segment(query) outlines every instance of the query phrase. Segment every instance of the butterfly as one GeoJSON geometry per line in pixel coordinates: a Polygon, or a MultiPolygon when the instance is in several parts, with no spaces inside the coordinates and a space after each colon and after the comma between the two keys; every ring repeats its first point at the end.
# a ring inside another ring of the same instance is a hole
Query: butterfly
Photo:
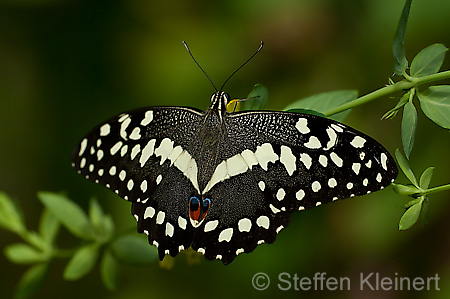
{"type": "Polygon", "coordinates": [[[217,259],[228,265],[241,253],[250,253],[260,244],[273,243],[281,230],[288,226],[292,212],[305,210],[341,199],[368,194],[388,186],[397,177],[397,167],[391,155],[374,139],[350,127],[333,120],[309,114],[274,111],[250,111],[228,112],[226,107],[232,101],[228,93],[218,91],[212,94],[209,108],[205,111],[188,107],[146,107],[122,113],[99,125],[84,137],[73,152],[73,167],[86,178],[110,189],[132,204],[131,211],[137,222],[137,232],[147,234],[149,243],[156,246],[161,260],[167,255],[175,256],[181,251],[190,247],[203,254],[207,260],[217,259]]]}

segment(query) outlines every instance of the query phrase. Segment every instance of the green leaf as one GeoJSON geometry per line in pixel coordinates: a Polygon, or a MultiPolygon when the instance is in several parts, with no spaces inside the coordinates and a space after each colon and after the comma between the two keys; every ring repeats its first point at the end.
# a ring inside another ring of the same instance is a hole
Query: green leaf
{"type": "Polygon", "coordinates": [[[413,77],[421,77],[437,73],[441,67],[447,50],[449,50],[442,44],[434,44],[420,51],[413,60],[411,64],[410,75],[413,77]]]}
{"type": "Polygon", "coordinates": [[[55,216],[71,233],[83,239],[91,240],[95,238],[95,234],[86,214],[84,212],[79,206],[66,197],[62,195],[54,193],[46,192],[39,192],[38,196],[41,201],[55,216]]]}
{"type": "Polygon", "coordinates": [[[45,251],[49,249],[49,244],[45,241],[43,237],[37,233],[33,231],[26,231],[23,233],[26,237],[26,239],[28,243],[43,251],[45,251]]]}
{"type": "Polygon", "coordinates": [[[104,215],[103,211],[101,207],[96,199],[92,198],[90,201],[89,210],[89,216],[92,226],[97,229],[101,228],[101,225],[104,215]]]}
{"type": "Polygon", "coordinates": [[[418,97],[420,102],[421,108],[426,116],[443,128],[450,129],[450,85],[443,85],[439,86],[432,86],[430,87],[422,93],[418,92],[418,97]]]}
{"type": "Polygon", "coordinates": [[[399,226],[399,230],[406,230],[413,226],[417,221],[420,215],[421,210],[422,208],[422,204],[423,200],[420,201],[420,202],[410,207],[403,215],[400,220],[399,226]]]}
{"type": "Polygon", "coordinates": [[[119,261],[126,264],[133,265],[140,265],[149,263],[157,260],[158,255],[157,251],[153,246],[149,246],[147,238],[137,235],[124,235],[118,239],[112,244],[111,248],[112,252],[117,259],[119,261]]]}
{"type": "MultiPolygon", "coordinates": [[[[358,95],[358,91],[354,90],[341,90],[335,91],[322,93],[298,100],[291,104],[285,107],[283,110],[304,109],[313,110],[321,113],[325,113],[331,109],[356,99],[358,95]]],[[[343,121],[350,112],[350,109],[336,114],[328,118],[338,121],[343,121]]]]}
{"type": "Polygon", "coordinates": [[[24,232],[25,226],[23,220],[19,211],[17,207],[11,198],[4,192],[0,192],[0,227],[7,229],[16,233],[24,232]]]}
{"type": "Polygon", "coordinates": [[[246,100],[244,102],[244,110],[261,110],[265,108],[267,104],[268,100],[268,91],[266,87],[264,85],[260,84],[255,84],[252,90],[248,95],[246,100]]]}
{"type": "Polygon", "coordinates": [[[109,215],[105,215],[101,207],[96,199],[91,199],[90,204],[89,213],[89,217],[92,224],[98,236],[98,241],[103,243],[108,241],[112,236],[114,232],[114,225],[112,219],[109,215]]]}
{"type": "Polygon", "coordinates": [[[323,114],[314,110],[306,109],[290,109],[285,112],[290,112],[297,113],[308,114],[317,116],[325,118],[327,117],[323,114]]]}
{"type": "Polygon", "coordinates": [[[405,34],[412,0],[407,0],[406,2],[399,21],[397,29],[392,46],[394,58],[394,72],[398,75],[402,75],[405,71],[408,65],[408,62],[406,58],[404,46],[405,34]]]}
{"type": "Polygon", "coordinates": [[[5,256],[12,262],[19,264],[28,264],[46,261],[49,258],[44,253],[29,245],[24,243],[18,243],[12,244],[7,246],[4,250],[5,256]]]}
{"type": "Polygon", "coordinates": [[[64,271],[63,277],[67,280],[76,280],[84,276],[91,271],[95,264],[98,256],[98,248],[97,244],[92,244],[81,247],[76,252],[69,262],[64,271]]]}
{"type": "Polygon", "coordinates": [[[395,192],[400,195],[407,196],[420,193],[420,190],[416,187],[412,185],[406,186],[408,185],[404,185],[392,183],[391,185],[392,185],[395,192]]]}
{"type": "Polygon", "coordinates": [[[419,186],[423,189],[427,189],[429,186],[433,173],[434,167],[428,167],[422,174],[419,181],[419,186]]]}
{"type": "Polygon", "coordinates": [[[395,117],[400,109],[407,103],[410,97],[410,92],[406,92],[399,101],[394,108],[391,109],[382,116],[382,119],[390,119],[395,117]]]}
{"type": "Polygon", "coordinates": [[[410,167],[409,166],[407,161],[403,156],[397,148],[395,154],[398,163],[400,167],[405,175],[414,185],[414,186],[419,187],[419,185],[410,167]]]}
{"type": "Polygon", "coordinates": [[[403,117],[401,125],[401,134],[404,151],[408,160],[414,144],[416,126],[417,128],[417,114],[416,109],[410,100],[409,102],[405,104],[403,112],[403,117]]]}
{"type": "Polygon", "coordinates": [[[116,289],[119,271],[119,265],[109,250],[107,250],[104,254],[100,264],[100,271],[102,280],[105,286],[109,291],[113,291],[116,289]]]}
{"type": "Polygon", "coordinates": [[[60,226],[60,224],[57,218],[48,209],[44,209],[43,213],[42,214],[39,226],[39,232],[40,234],[47,244],[52,244],[59,230],[60,226]]]}
{"type": "Polygon", "coordinates": [[[49,265],[45,263],[46,264],[38,264],[31,267],[23,274],[17,286],[15,291],[14,298],[29,298],[33,296],[43,285],[49,269],[49,265]]]}

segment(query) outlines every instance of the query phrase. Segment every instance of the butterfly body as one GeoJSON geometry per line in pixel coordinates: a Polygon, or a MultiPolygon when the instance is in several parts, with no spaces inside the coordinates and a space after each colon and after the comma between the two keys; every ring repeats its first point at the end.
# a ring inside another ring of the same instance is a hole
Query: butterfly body
{"type": "Polygon", "coordinates": [[[397,175],[395,163],[387,151],[373,139],[349,127],[331,120],[311,115],[295,113],[270,111],[248,111],[228,113],[226,107],[230,100],[229,95],[223,92],[216,92],[211,98],[211,106],[205,111],[184,107],[157,107],[143,108],[121,114],[92,130],[80,143],[73,153],[73,166],[87,178],[109,188],[125,199],[132,202],[132,213],[137,220],[138,232],[147,234],[151,244],[157,246],[161,260],[167,254],[174,256],[191,246],[208,259],[219,259],[225,264],[230,263],[240,253],[253,251],[259,244],[273,242],[280,231],[288,225],[292,212],[307,209],[336,200],[365,194],[379,190],[390,184],[397,175]]]}

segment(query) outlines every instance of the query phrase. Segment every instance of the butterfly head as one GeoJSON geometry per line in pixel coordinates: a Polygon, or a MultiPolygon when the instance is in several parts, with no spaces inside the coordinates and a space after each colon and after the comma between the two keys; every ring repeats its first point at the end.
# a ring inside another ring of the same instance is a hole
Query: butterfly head
{"type": "Polygon", "coordinates": [[[222,91],[218,91],[218,92],[213,93],[211,97],[211,109],[214,110],[221,112],[220,114],[222,114],[226,112],[226,108],[227,106],[230,101],[230,97],[228,93],[222,91]]]}

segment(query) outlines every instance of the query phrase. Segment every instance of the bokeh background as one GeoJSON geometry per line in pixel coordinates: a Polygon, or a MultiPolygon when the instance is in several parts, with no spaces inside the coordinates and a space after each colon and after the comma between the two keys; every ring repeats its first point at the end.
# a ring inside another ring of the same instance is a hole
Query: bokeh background
{"type": "MultiPolygon", "coordinates": [[[[97,124],[116,114],[136,107],[158,105],[181,105],[207,108],[213,88],[188,55],[181,41],[187,41],[196,58],[218,86],[257,49],[261,40],[266,43],[262,52],[232,78],[225,88],[234,97],[245,97],[255,83],[262,83],[270,90],[269,109],[280,109],[297,99],[321,92],[342,89],[357,89],[364,94],[386,85],[392,73],[391,43],[405,1],[379,0],[315,0],[143,1],[2,0],[0,7],[0,189],[13,196],[22,207],[28,228],[36,228],[43,207],[35,196],[38,190],[63,191],[86,209],[90,197],[96,196],[106,211],[112,215],[119,231],[135,226],[129,204],[102,187],[88,182],[70,167],[70,153],[82,136],[97,124]]],[[[118,290],[113,293],[105,291],[97,269],[77,282],[64,281],[61,276],[67,260],[56,260],[44,288],[36,297],[55,298],[78,298],[82,297],[111,298],[214,297],[257,297],[388,298],[450,298],[450,193],[431,195],[429,224],[423,228],[420,224],[405,232],[396,230],[406,199],[396,195],[390,187],[380,192],[293,214],[291,225],[281,233],[274,244],[259,246],[253,253],[240,255],[230,266],[201,258],[193,265],[184,253],[175,258],[172,269],[162,268],[158,262],[141,267],[122,266],[118,290]],[[441,292],[413,292],[359,291],[359,274],[377,272],[382,276],[428,277],[439,273],[441,292]],[[312,278],[316,272],[326,272],[327,276],[348,277],[352,280],[351,291],[321,292],[281,291],[276,287],[278,274],[283,272],[312,278]],[[266,272],[273,281],[266,291],[255,291],[251,283],[252,276],[258,272],[266,272]]],[[[409,60],[424,47],[437,42],[450,46],[450,2],[445,0],[413,1],[406,37],[406,50],[409,60]]],[[[450,183],[448,174],[450,138],[447,131],[437,126],[419,112],[419,125],[410,164],[418,176],[427,166],[436,166],[432,186],[450,183]]],[[[345,122],[378,140],[392,152],[401,147],[399,117],[392,121],[379,121],[381,115],[396,104],[399,94],[354,109],[345,122]]],[[[0,259],[0,296],[8,299],[26,266],[13,265],[1,254],[0,259]]],[[[0,248],[20,240],[14,235],[0,230],[0,248]]],[[[76,240],[65,230],[61,230],[60,247],[76,245],[76,240]]],[[[404,176],[400,175],[397,182],[406,183],[404,176]]],[[[450,69],[448,58],[442,68],[450,69]]]]}

